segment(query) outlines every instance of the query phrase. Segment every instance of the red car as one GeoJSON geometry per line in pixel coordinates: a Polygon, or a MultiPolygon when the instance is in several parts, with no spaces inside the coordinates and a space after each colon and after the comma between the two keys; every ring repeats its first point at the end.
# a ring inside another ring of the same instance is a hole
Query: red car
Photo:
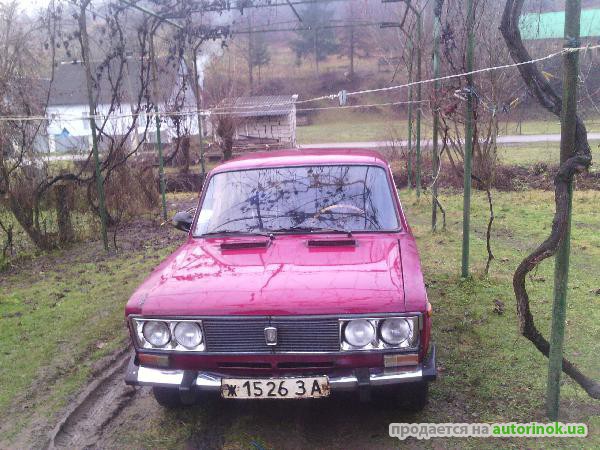
{"type": "Polygon", "coordinates": [[[161,263],[128,300],[125,312],[135,350],[126,375],[127,384],[152,386],[157,402],[170,407],[192,403],[204,391],[216,391],[225,399],[316,398],[348,390],[358,391],[362,398],[368,398],[372,390],[383,389],[416,410],[422,408],[427,401],[428,382],[436,378],[435,349],[430,341],[431,307],[428,301],[415,240],[404,216],[389,166],[378,152],[349,150],[290,150],[251,154],[220,165],[209,173],[195,214],[178,213],[173,220],[176,227],[189,232],[187,242],[161,263]]]}

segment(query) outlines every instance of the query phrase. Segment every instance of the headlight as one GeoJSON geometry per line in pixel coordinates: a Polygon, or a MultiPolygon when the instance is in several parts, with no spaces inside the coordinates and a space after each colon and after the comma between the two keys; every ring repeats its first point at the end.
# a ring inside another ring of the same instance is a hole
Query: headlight
{"type": "Polygon", "coordinates": [[[164,347],[170,340],[170,332],[169,327],[166,322],[156,321],[149,321],[144,323],[142,332],[144,337],[152,346],[157,347],[164,347]]]}
{"type": "Polygon", "coordinates": [[[387,319],[383,321],[380,330],[381,337],[384,342],[390,345],[398,345],[407,340],[412,340],[412,326],[406,319],[400,318],[393,318],[391,319],[387,319]]]}
{"type": "Polygon", "coordinates": [[[197,323],[191,322],[178,322],[174,329],[174,335],[177,342],[181,345],[188,349],[192,349],[198,347],[202,342],[202,333],[200,328],[197,323]]]}
{"type": "Polygon", "coordinates": [[[356,320],[352,320],[347,323],[344,330],[344,337],[347,342],[354,347],[365,347],[375,339],[375,330],[370,321],[363,319],[358,319],[356,320]]]}

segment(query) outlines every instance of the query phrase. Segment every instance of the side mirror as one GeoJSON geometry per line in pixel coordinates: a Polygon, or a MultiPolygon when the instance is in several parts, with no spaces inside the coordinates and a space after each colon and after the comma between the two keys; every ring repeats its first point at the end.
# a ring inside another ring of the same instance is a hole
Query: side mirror
{"type": "Polygon", "coordinates": [[[193,215],[186,211],[176,213],[172,220],[173,226],[178,229],[189,233],[193,220],[193,215]]]}

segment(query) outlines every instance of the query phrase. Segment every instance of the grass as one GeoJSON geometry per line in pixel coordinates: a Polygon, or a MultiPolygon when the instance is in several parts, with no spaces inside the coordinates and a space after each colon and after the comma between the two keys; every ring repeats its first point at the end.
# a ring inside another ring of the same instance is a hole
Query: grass
{"type": "MultiPolygon", "coordinates": [[[[494,192],[496,218],[492,243],[495,257],[489,278],[481,275],[485,262],[485,230],[488,209],[484,195],[475,191],[473,198],[471,254],[472,277],[465,280],[459,278],[462,202],[461,195],[443,190],[441,200],[448,212],[448,230],[430,233],[430,203],[425,195],[418,203],[413,194],[403,190],[401,196],[420,249],[429,296],[434,308],[433,338],[438,347],[439,380],[432,384],[430,406],[420,415],[410,415],[398,410],[387,410],[342,399],[321,402],[232,404],[211,401],[189,410],[170,412],[161,411],[152,401],[144,406],[144,420],[134,415],[112,434],[115,448],[198,447],[209,444],[232,448],[246,448],[254,442],[265,448],[297,447],[388,448],[399,444],[386,435],[389,422],[517,422],[544,421],[544,399],[547,362],[518,332],[510,277],[517,263],[549,232],[552,214],[552,193],[540,191],[494,192]],[[493,312],[495,300],[505,303],[505,312],[501,316],[493,312]],[[218,441],[204,441],[215,434],[218,441]]],[[[33,270],[2,275],[0,301],[2,352],[0,356],[0,406],[4,437],[24,427],[38,416],[50,416],[61,409],[89,378],[95,361],[123,345],[127,339],[122,316],[124,302],[143,277],[173,248],[148,245],[138,251],[87,262],[72,262],[59,253],[40,258],[33,270]]],[[[593,378],[600,379],[598,298],[600,264],[600,210],[600,191],[575,192],[573,219],[573,233],[566,334],[565,355],[593,378]]],[[[553,447],[600,447],[600,409],[570,379],[562,377],[562,421],[589,423],[590,435],[586,440],[552,440],[553,447]]],[[[530,278],[531,304],[539,330],[548,336],[551,314],[553,262],[546,260],[530,278]]],[[[529,439],[478,440],[440,439],[410,443],[414,446],[542,448],[548,441],[529,439]]]]}
{"type": "MultiPolygon", "coordinates": [[[[347,142],[380,141],[390,140],[392,136],[398,139],[407,139],[407,120],[387,118],[380,113],[366,112],[358,112],[345,110],[323,112],[314,117],[311,125],[297,127],[297,139],[299,144],[310,144],[328,142],[347,142]]],[[[422,126],[422,134],[424,138],[430,135],[430,127],[423,121],[422,126]]]]}
{"type": "MultiPolygon", "coordinates": [[[[498,152],[499,161],[503,164],[516,165],[528,167],[539,162],[544,162],[550,164],[558,164],[560,153],[560,145],[557,141],[540,144],[530,144],[508,145],[499,147],[498,152]]],[[[600,143],[597,141],[590,141],[592,153],[593,161],[600,161],[600,143]]],[[[590,170],[595,170],[594,165],[590,170]]]]}
{"type": "MultiPolygon", "coordinates": [[[[525,135],[546,134],[560,134],[560,121],[554,117],[549,117],[548,119],[542,120],[527,120],[519,123],[515,121],[501,122],[500,127],[500,135],[516,135],[521,134],[525,135]]],[[[584,117],[585,124],[588,132],[600,132],[600,118],[596,117],[584,117]]]]}
{"type": "MultiPolygon", "coordinates": [[[[297,131],[297,139],[299,144],[309,144],[329,142],[347,142],[380,141],[390,140],[393,135],[397,139],[407,139],[408,134],[407,127],[407,120],[386,115],[381,112],[373,112],[349,109],[344,110],[333,110],[320,112],[313,119],[313,123],[306,126],[298,126],[297,131]]],[[[538,120],[524,121],[521,125],[520,132],[516,122],[500,122],[500,135],[509,135],[560,134],[560,123],[552,119],[547,120],[538,120]]],[[[422,123],[422,139],[430,139],[432,134],[430,121],[425,117],[422,123]]],[[[590,118],[586,123],[589,132],[600,132],[600,118],[590,118]]],[[[379,101],[373,98],[373,103],[379,101]]]]}
{"type": "MultiPolygon", "coordinates": [[[[430,205],[426,196],[418,203],[413,195],[405,191],[400,193],[419,245],[429,296],[434,308],[433,337],[438,349],[439,380],[431,385],[431,403],[423,413],[417,415],[334,399],[319,403],[229,403],[206,400],[204,405],[190,410],[171,412],[157,411],[145,422],[130,422],[115,435],[117,446],[138,447],[200,447],[216,434],[219,445],[225,448],[246,448],[254,442],[265,448],[302,447],[339,448],[388,448],[399,444],[386,435],[389,422],[544,422],[544,402],[547,362],[518,332],[511,282],[513,270],[522,258],[549,232],[552,215],[552,194],[541,191],[506,193],[494,192],[496,216],[492,244],[496,257],[489,277],[481,276],[486,259],[484,235],[487,218],[486,198],[478,191],[473,196],[471,263],[472,278],[464,280],[459,277],[461,233],[461,196],[445,190],[440,197],[448,212],[448,229],[434,234],[430,232],[430,205]],[[496,299],[506,306],[501,316],[493,311],[496,299]]],[[[599,349],[600,323],[597,306],[600,264],[600,213],[595,206],[600,203],[600,192],[576,192],[574,202],[572,255],[566,335],[565,354],[591,377],[600,378],[599,349]]],[[[585,422],[590,426],[586,440],[551,440],[553,447],[592,448],[600,446],[600,407],[568,378],[562,377],[562,417],[563,422],[585,422]]],[[[539,329],[548,336],[551,313],[553,262],[545,261],[529,280],[532,308],[539,329]]],[[[414,447],[439,448],[544,448],[550,441],[533,439],[465,440],[447,438],[409,443],[414,447]]]]}
{"type": "MultiPolygon", "coordinates": [[[[70,398],[88,382],[94,371],[94,365],[102,358],[127,345],[128,335],[123,324],[124,305],[129,296],[154,266],[175,248],[171,245],[163,245],[166,241],[147,234],[145,241],[131,249],[105,255],[99,242],[77,244],[72,248],[41,255],[33,253],[14,262],[12,269],[0,274],[0,340],[3,350],[0,355],[0,442],[45,417],[50,418],[66,406],[70,398]]],[[[17,237],[22,233],[17,226],[17,237]]],[[[170,203],[176,196],[169,196],[170,203]]]]}

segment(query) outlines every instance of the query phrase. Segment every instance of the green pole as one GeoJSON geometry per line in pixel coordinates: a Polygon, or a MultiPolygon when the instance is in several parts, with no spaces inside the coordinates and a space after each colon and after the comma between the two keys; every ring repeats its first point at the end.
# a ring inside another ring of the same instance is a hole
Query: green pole
{"type": "Polygon", "coordinates": [[[408,188],[412,190],[412,123],[413,119],[412,106],[413,95],[412,86],[409,84],[412,83],[412,78],[413,66],[412,61],[413,49],[411,44],[409,69],[408,78],[409,85],[408,90],[408,99],[409,101],[408,108],[408,165],[407,170],[408,168],[407,178],[408,188]]]}
{"type": "MultiPolygon", "coordinates": [[[[417,86],[417,98],[418,102],[416,120],[416,189],[417,199],[420,199],[421,189],[421,112],[422,86],[420,82],[417,86]]],[[[421,81],[422,77],[421,67],[422,53],[421,43],[422,23],[422,17],[418,12],[417,14],[417,81],[421,81]]]]}
{"type": "Polygon", "coordinates": [[[165,181],[164,166],[163,149],[162,151],[161,133],[160,120],[158,107],[155,103],[154,107],[156,126],[156,134],[158,151],[159,161],[159,178],[162,201],[162,207],[163,219],[167,220],[166,190],[165,181]]]}
{"type": "Polygon", "coordinates": [[[202,180],[205,180],[206,171],[204,149],[202,125],[202,115],[201,110],[202,106],[201,89],[199,83],[198,76],[199,76],[197,64],[197,47],[192,45],[190,48],[190,53],[192,60],[194,79],[193,87],[196,98],[196,109],[198,128],[201,172],[202,180]]]}
{"type": "MultiPolygon", "coordinates": [[[[437,177],[439,169],[438,139],[439,117],[439,110],[437,102],[439,94],[440,83],[438,79],[434,83],[434,98],[433,121],[432,164],[433,174],[434,180],[432,186],[432,232],[435,232],[437,227],[437,207],[438,186],[437,177]]],[[[433,65],[433,76],[436,80],[440,74],[439,53],[441,22],[441,12],[443,0],[436,0],[434,7],[434,20],[433,65]]]]}
{"type": "Polygon", "coordinates": [[[158,103],[158,84],[157,64],[154,43],[154,35],[150,34],[150,47],[152,63],[152,74],[153,94],[157,142],[159,161],[159,182],[162,200],[162,208],[163,220],[167,221],[166,190],[164,168],[164,162],[161,135],[161,130],[158,103]]]}
{"type": "MultiPolygon", "coordinates": [[[[546,406],[549,419],[554,421],[558,419],[560,396],[560,381],[562,368],[563,349],[567,296],[570,249],[570,236],[573,186],[569,182],[568,191],[567,228],[564,237],[560,243],[556,254],[555,263],[554,296],[549,355],[547,392],[546,406]]],[[[564,164],[573,154],[576,142],[577,87],[578,69],[578,52],[570,52],[563,55],[563,88],[561,118],[561,130],[560,163],[564,164]]],[[[581,5],[580,0],[571,0],[566,2],[564,35],[566,42],[565,47],[579,47],[581,5]]]]}
{"type": "MultiPolygon", "coordinates": [[[[469,276],[469,253],[470,219],[471,185],[473,141],[473,79],[472,75],[467,75],[467,87],[469,91],[467,97],[465,128],[464,174],[463,220],[462,266],[461,274],[463,278],[469,276]]],[[[474,15],[473,0],[467,0],[467,19],[468,39],[466,57],[466,68],[467,72],[473,72],[474,38],[474,15]]]]}
{"type": "Polygon", "coordinates": [[[92,135],[92,146],[95,165],[95,174],[97,185],[97,190],[99,205],[99,209],[101,221],[101,232],[105,251],[109,251],[107,231],[107,220],[104,190],[104,179],[101,172],[99,154],[97,141],[96,124],[94,116],[95,114],[95,107],[94,112],[90,118],[90,123],[92,135]]]}

